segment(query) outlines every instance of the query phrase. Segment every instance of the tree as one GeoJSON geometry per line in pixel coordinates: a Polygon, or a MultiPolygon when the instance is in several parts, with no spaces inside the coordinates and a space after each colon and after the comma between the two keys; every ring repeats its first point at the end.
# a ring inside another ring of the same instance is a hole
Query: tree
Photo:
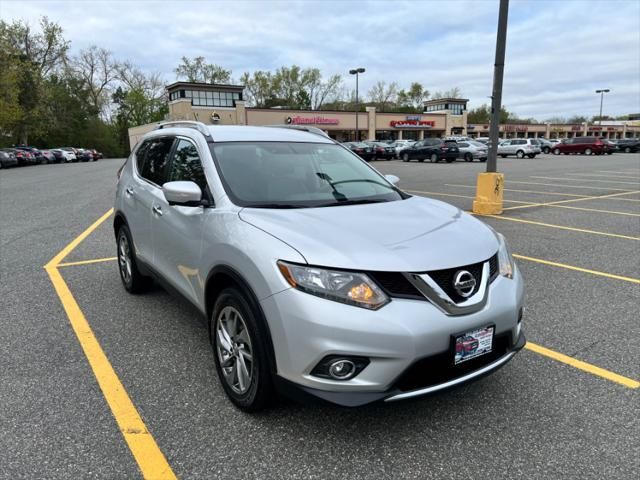
{"type": "Polygon", "coordinates": [[[110,87],[115,81],[118,75],[117,66],[110,51],[94,46],[80,52],[78,56],[70,60],[69,65],[75,75],[82,79],[83,85],[89,93],[90,108],[94,115],[100,115],[105,113],[105,109],[110,100],[110,87]]]}
{"type": "Polygon", "coordinates": [[[19,108],[19,115],[14,122],[12,131],[19,143],[27,144],[31,132],[41,131],[46,125],[40,110],[43,105],[46,93],[43,88],[43,83],[49,74],[62,67],[66,59],[69,43],[63,37],[63,29],[57,24],[49,21],[47,17],[42,17],[40,21],[40,31],[34,33],[28,24],[22,21],[15,21],[10,24],[0,19],[0,44],[10,52],[9,57],[4,57],[11,63],[17,74],[17,97],[19,108]]]}
{"type": "Polygon", "coordinates": [[[255,71],[252,75],[246,72],[241,76],[240,81],[245,87],[246,98],[249,104],[259,108],[265,108],[267,102],[273,95],[273,81],[271,72],[261,71],[255,71]]]}
{"type": "MultiPolygon", "coordinates": [[[[474,109],[473,109],[468,112],[467,119],[468,123],[475,124],[486,124],[490,123],[491,119],[491,107],[486,104],[484,104],[474,109]]],[[[500,119],[500,123],[505,123],[514,122],[512,121],[518,118],[513,114],[506,110],[504,106],[501,109],[500,119]]]]}
{"type": "Polygon", "coordinates": [[[388,85],[383,81],[379,81],[368,91],[368,98],[378,108],[382,111],[385,111],[386,107],[391,104],[395,105],[398,93],[397,86],[398,88],[397,82],[393,82],[388,85]]]}
{"type": "Polygon", "coordinates": [[[567,123],[572,124],[584,123],[588,121],[587,117],[579,115],[573,115],[573,116],[568,119],[567,118],[567,123]]]}
{"type": "Polygon", "coordinates": [[[451,98],[462,98],[462,94],[460,88],[456,87],[454,87],[450,89],[445,91],[444,92],[440,91],[435,92],[432,96],[432,99],[451,98]]]}
{"type": "Polygon", "coordinates": [[[189,82],[201,82],[222,84],[231,83],[231,76],[232,72],[221,67],[215,64],[208,64],[203,56],[196,57],[192,60],[185,56],[183,56],[179,65],[174,70],[178,79],[184,79],[189,82]]]}
{"type": "Polygon", "coordinates": [[[417,82],[412,82],[407,92],[403,89],[398,92],[397,99],[398,106],[403,107],[410,107],[420,112],[423,110],[423,103],[430,95],[429,91],[425,89],[421,83],[417,82]]]}

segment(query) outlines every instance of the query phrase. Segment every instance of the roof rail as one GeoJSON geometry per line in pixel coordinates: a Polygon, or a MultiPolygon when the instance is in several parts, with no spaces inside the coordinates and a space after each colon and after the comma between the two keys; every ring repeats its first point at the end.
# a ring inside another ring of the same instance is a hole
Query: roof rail
{"type": "Polygon", "coordinates": [[[319,128],[312,126],[303,125],[289,124],[275,124],[273,125],[264,125],[265,127],[282,128],[295,129],[319,135],[326,137],[329,137],[329,135],[319,128]]]}
{"type": "Polygon", "coordinates": [[[154,130],[157,130],[171,127],[180,128],[193,128],[197,130],[205,136],[208,140],[212,139],[210,130],[207,127],[203,122],[183,120],[177,120],[175,121],[169,121],[163,122],[158,124],[154,130]]]}

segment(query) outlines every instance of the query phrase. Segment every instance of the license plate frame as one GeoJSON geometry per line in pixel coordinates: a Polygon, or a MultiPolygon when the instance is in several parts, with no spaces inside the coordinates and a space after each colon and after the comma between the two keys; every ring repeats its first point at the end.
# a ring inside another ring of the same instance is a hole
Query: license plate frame
{"type": "Polygon", "coordinates": [[[490,324],[485,326],[476,328],[471,330],[456,334],[451,336],[451,361],[454,366],[458,366],[470,360],[475,359],[492,352],[495,346],[495,324],[490,324]]]}

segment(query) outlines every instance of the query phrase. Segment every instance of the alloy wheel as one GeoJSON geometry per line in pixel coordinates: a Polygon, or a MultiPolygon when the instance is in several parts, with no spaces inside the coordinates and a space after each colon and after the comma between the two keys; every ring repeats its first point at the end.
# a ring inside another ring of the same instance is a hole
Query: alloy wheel
{"type": "Polygon", "coordinates": [[[130,246],[127,237],[124,233],[121,233],[120,238],[118,244],[118,261],[121,274],[125,284],[129,284],[131,280],[132,274],[132,264],[130,246]]]}
{"type": "Polygon", "coordinates": [[[249,390],[253,377],[254,364],[251,340],[244,320],[238,310],[232,306],[226,306],[221,311],[216,320],[216,348],[221,369],[226,383],[235,393],[244,394],[249,390]]]}
{"type": "Polygon", "coordinates": [[[586,150],[585,148],[584,154],[586,155],[590,155],[592,154],[592,150],[588,148],[586,150]]]}

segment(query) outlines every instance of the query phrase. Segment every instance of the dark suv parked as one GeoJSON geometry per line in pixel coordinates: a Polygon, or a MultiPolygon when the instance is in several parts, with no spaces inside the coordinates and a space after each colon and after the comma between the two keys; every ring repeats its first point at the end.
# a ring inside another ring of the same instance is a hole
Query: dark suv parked
{"type": "Polygon", "coordinates": [[[566,155],[572,153],[579,153],[589,155],[595,153],[596,155],[607,154],[613,154],[612,150],[608,144],[596,137],[577,137],[565,140],[562,142],[554,146],[552,152],[556,155],[563,153],[566,155]]]}
{"type": "Polygon", "coordinates": [[[448,163],[455,161],[459,155],[459,149],[455,140],[445,140],[434,138],[429,138],[417,142],[403,149],[399,153],[399,157],[405,162],[415,159],[422,163],[427,158],[433,163],[444,160],[448,163]]]}
{"type": "Polygon", "coordinates": [[[622,139],[617,142],[617,149],[622,152],[629,153],[634,153],[640,151],[640,139],[636,138],[637,139],[622,139]]]}

